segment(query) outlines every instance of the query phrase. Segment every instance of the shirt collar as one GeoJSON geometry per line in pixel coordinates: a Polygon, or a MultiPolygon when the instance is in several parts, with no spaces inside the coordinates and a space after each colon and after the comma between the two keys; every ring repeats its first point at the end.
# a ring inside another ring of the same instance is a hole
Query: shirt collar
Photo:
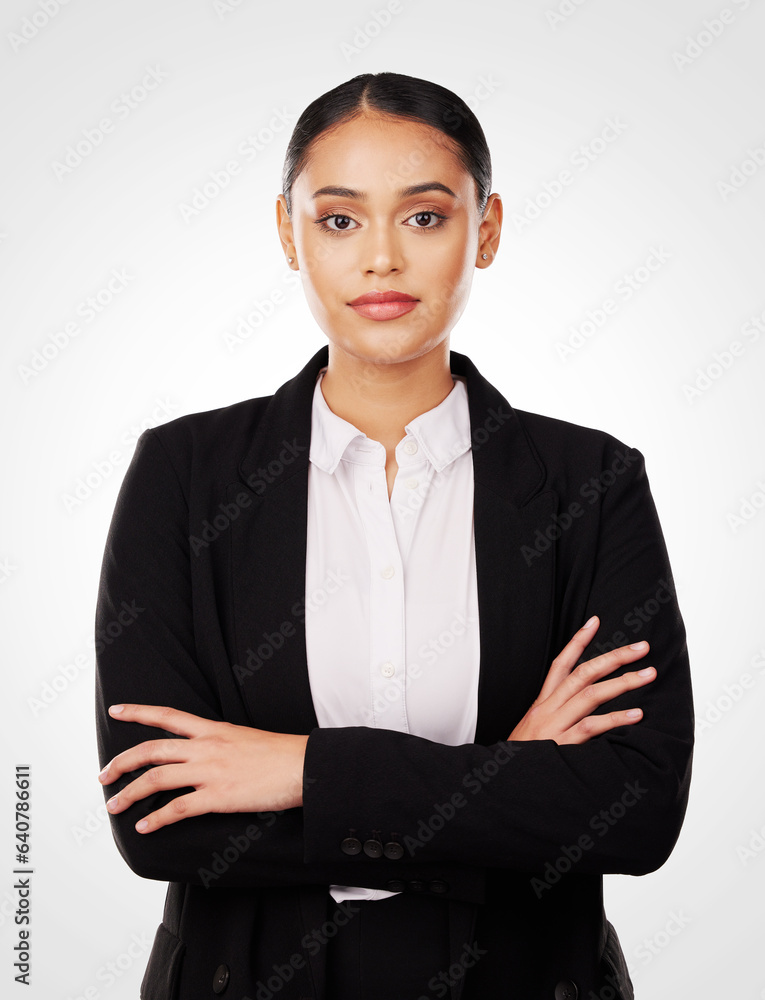
{"type": "MultiPolygon", "coordinates": [[[[454,388],[437,406],[417,416],[405,426],[406,433],[415,439],[431,463],[439,473],[450,464],[471,448],[471,430],[466,383],[462,376],[453,376],[454,388]]],[[[313,395],[311,436],[309,458],[312,463],[332,475],[342,459],[358,461],[358,453],[351,450],[369,438],[354,425],[334,413],[327,403],[321,390],[321,382],[326,368],[322,368],[318,374],[313,395]]]]}

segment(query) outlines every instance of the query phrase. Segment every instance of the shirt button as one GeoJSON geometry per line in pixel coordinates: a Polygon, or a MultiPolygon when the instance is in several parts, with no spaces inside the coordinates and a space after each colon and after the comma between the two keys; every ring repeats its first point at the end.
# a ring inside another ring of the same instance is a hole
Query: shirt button
{"type": "Polygon", "coordinates": [[[405,481],[406,488],[410,490],[415,489],[419,485],[419,481],[414,478],[410,478],[405,481]]]}
{"type": "Polygon", "coordinates": [[[395,668],[394,664],[390,662],[387,662],[382,665],[381,670],[381,675],[387,678],[392,677],[395,673],[395,668]]]}
{"type": "Polygon", "coordinates": [[[411,455],[416,454],[418,450],[418,446],[416,441],[409,439],[404,442],[403,449],[406,454],[411,455]]]}
{"type": "Polygon", "coordinates": [[[395,572],[395,567],[388,565],[390,566],[385,567],[381,572],[382,577],[386,579],[390,579],[394,576],[395,572]]]}

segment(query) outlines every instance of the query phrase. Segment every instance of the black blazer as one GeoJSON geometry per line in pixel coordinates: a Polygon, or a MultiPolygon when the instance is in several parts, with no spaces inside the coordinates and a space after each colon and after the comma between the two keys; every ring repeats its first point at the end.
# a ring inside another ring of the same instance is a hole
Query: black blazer
{"type": "MultiPolygon", "coordinates": [[[[175,789],[143,800],[110,820],[119,852],[137,875],[171,883],[142,987],[143,1000],[201,1000],[221,991],[232,998],[255,997],[258,981],[283,968],[283,997],[324,999],[324,949],[313,931],[325,923],[329,884],[364,885],[440,896],[449,908],[452,961],[459,963],[465,945],[477,943],[482,955],[451,988],[451,1000],[564,1000],[596,994],[632,998],[632,988],[618,939],[602,908],[602,873],[646,874],[663,865],[676,842],[686,809],[693,741],[693,709],[685,636],[665,546],[640,452],[602,432],[512,408],[466,356],[451,351],[451,371],[467,378],[474,467],[474,511],[481,650],[476,742],[454,747],[396,731],[364,727],[318,728],[308,680],[303,609],[311,404],[316,375],[329,358],[326,346],[273,395],[174,419],[142,435],[120,491],[106,545],[97,604],[97,722],[100,763],[162,731],[109,718],[107,705],[124,701],[172,706],[202,716],[283,733],[307,734],[303,807],[263,814],[212,814],[188,818],[143,837],[134,830],[136,820],[181,792],[175,789]],[[640,638],[652,643],[649,656],[624,670],[651,664],[658,670],[654,682],[599,709],[642,706],[644,719],[576,746],[559,746],[552,740],[507,743],[507,737],[538,694],[552,659],[592,613],[602,624],[585,658],[640,638]],[[350,833],[364,843],[374,835],[405,847],[401,858],[347,853],[350,833]]],[[[108,798],[136,776],[136,771],[104,789],[108,798]]]]}

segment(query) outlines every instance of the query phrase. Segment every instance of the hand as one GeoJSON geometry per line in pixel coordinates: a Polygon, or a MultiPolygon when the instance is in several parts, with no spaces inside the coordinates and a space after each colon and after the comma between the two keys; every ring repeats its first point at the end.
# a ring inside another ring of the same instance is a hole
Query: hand
{"type": "Polygon", "coordinates": [[[595,615],[575,635],[554,660],[537,699],[509,736],[509,740],[535,740],[552,739],[559,744],[582,744],[596,736],[619,726],[634,724],[642,718],[642,710],[637,708],[589,716],[592,710],[625,692],[649,684],[656,676],[655,668],[649,667],[637,672],[629,672],[612,679],[595,683],[622,665],[639,659],[648,653],[649,644],[644,641],[615,649],[587,661],[572,669],[595,635],[599,619],[595,615]]]}
{"type": "Polygon", "coordinates": [[[111,784],[120,776],[149,764],[156,765],[126,785],[107,805],[111,814],[117,814],[144,797],[162,790],[193,787],[195,791],[179,796],[136,823],[136,831],[147,833],[188,817],[213,812],[220,813],[281,810],[302,805],[302,777],[307,736],[275,733],[207,719],[168,707],[134,704],[109,707],[112,718],[159,728],[189,738],[183,740],[167,738],[143,742],[117,755],[98,776],[102,784],[111,784]]]}

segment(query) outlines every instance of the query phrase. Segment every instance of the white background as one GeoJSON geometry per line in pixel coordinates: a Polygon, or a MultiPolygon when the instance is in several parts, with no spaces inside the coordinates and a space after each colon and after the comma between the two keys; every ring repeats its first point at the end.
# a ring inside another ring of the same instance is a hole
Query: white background
{"type": "Polygon", "coordinates": [[[140,426],[276,391],[325,341],[297,289],[288,287],[273,211],[289,130],[263,133],[277,110],[294,119],[312,99],[360,72],[391,70],[435,80],[469,100],[485,129],[506,214],[500,253],[492,267],[476,274],[470,305],[450,339],[515,406],[606,429],[643,452],[667,540],[689,638],[699,729],[690,807],[677,848],[662,870],[641,878],[606,876],[607,911],[620,936],[640,999],[765,998],[762,961],[765,827],[762,708],[765,685],[762,564],[765,492],[762,384],[765,318],[765,120],[762,115],[765,3],[697,0],[562,0],[519,2],[401,0],[389,17],[371,18],[385,3],[296,3],[73,0],[5,0],[0,17],[3,172],[0,193],[3,472],[0,604],[4,637],[0,819],[0,989],[5,997],[135,999],[164,899],[164,885],[137,878],[117,854],[104,814],[94,732],[93,618],[101,557],[115,498],[140,426]],[[32,767],[33,988],[13,983],[13,765],[32,767]],[[647,279],[563,358],[560,348],[630,273],[647,279]],[[114,127],[73,167],[55,166],[108,116],[114,127]],[[130,278],[90,322],[80,304],[107,288],[114,269],[130,278]],[[118,111],[122,93],[141,86],[149,67],[160,80],[129,113],[118,111]],[[269,141],[249,160],[240,145],[259,132],[269,141]],[[554,199],[544,189],[565,169],[573,179],[554,199]],[[183,209],[206,184],[209,203],[193,215],[183,209]],[[210,181],[234,159],[240,168],[223,188],[210,181]],[[666,259],[655,271],[639,271],[654,249],[666,259]],[[259,319],[277,289],[286,293],[267,319],[259,319]],[[89,479],[89,495],[72,503],[78,481],[89,479]],[[602,138],[609,119],[620,124],[613,142],[602,138]],[[232,348],[224,337],[238,328],[248,333],[232,348]],[[582,145],[595,158],[581,169],[582,145]]]}

